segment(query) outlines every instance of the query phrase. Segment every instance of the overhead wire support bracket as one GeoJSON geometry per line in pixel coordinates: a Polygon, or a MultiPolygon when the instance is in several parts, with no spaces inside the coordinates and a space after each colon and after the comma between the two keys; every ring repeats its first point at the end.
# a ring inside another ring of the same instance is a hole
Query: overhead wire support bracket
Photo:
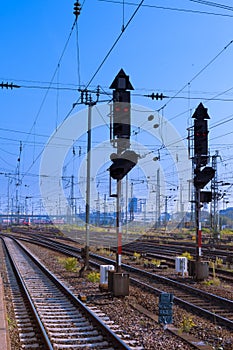
{"type": "Polygon", "coordinates": [[[93,106],[100,102],[109,102],[109,100],[99,101],[100,94],[100,86],[97,86],[97,89],[95,90],[81,89],[79,88],[78,90],[81,94],[80,98],[80,102],[73,103],[73,109],[76,105],[83,104],[84,104],[88,106],[93,106]],[[94,102],[92,99],[91,94],[96,94],[96,99],[94,102]]]}

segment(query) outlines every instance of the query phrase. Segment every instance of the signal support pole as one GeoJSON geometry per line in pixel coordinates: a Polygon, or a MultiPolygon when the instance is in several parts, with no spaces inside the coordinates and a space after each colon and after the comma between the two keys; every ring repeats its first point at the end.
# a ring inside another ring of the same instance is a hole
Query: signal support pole
{"type": "Polygon", "coordinates": [[[116,272],[121,272],[121,266],[122,248],[122,225],[121,210],[122,212],[121,205],[121,180],[117,180],[117,206],[116,227],[117,243],[116,262],[116,272]]]}
{"type": "MultiPolygon", "coordinates": [[[[202,231],[200,217],[200,207],[201,209],[200,200],[200,189],[198,188],[196,188],[195,193],[195,212],[196,230],[196,261],[199,262],[201,261],[201,257],[202,253],[201,249],[202,245],[202,231]]],[[[199,169],[198,169],[199,172],[201,170],[199,169]]],[[[197,171],[197,169],[195,170],[197,171]]]]}
{"type": "Polygon", "coordinates": [[[112,163],[109,169],[111,179],[117,180],[116,187],[116,195],[111,195],[116,197],[116,242],[117,246],[116,253],[116,262],[115,271],[109,275],[108,286],[108,290],[115,296],[124,296],[129,295],[129,274],[121,272],[122,242],[122,205],[121,201],[122,195],[122,180],[137,163],[138,159],[138,155],[134,151],[130,149],[131,120],[130,107],[130,92],[133,88],[129,80],[129,78],[121,68],[110,87],[113,91],[113,117],[111,118],[110,133],[110,139],[113,145],[117,149],[116,153],[111,154],[110,158],[112,163]]]}
{"type": "Polygon", "coordinates": [[[130,147],[131,120],[130,119],[130,92],[133,88],[129,80],[129,76],[121,69],[115,78],[110,87],[113,91],[113,101],[114,105],[113,112],[113,121],[110,127],[112,133],[110,136],[114,146],[117,147],[117,152],[112,160],[114,162],[110,168],[110,176],[117,180],[117,190],[116,199],[117,203],[116,230],[117,241],[116,262],[116,271],[117,273],[121,272],[122,239],[122,216],[121,199],[122,193],[121,182],[122,178],[126,175],[137,162],[137,157],[134,157],[135,152],[126,150],[130,147]],[[131,157],[135,158],[136,158],[135,163],[133,163],[131,157]]]}

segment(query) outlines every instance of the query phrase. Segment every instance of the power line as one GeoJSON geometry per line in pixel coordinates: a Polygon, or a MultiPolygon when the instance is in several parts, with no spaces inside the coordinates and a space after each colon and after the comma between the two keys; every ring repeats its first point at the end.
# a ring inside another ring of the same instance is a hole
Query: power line
{"type": "Polygon", "coordinates": [[[233,115],[230,116],[225,118],[223,118],[223,120],[211,126],[209,129],[212,129],[216,127],[220,126],[233,120],[233,115]]]}
{"type": "MultiPolygon", "coordinates": [[[[35,126],[38,119],[43,106],[45,102],[51,87],[53,81],[56,75],[59,68],[64,55],[71,37],[72,33],[77,21],[78,16],[76,16],[74,22],[72,26],[66,42],[61,54],[60,59],[59,57],[58,63],[55,70],[53,74],[50,82],[44,97],[42,100],[41,104],[38,111],[31,128],[29,132],[29,135],[31,135],[32,131],[35,126]]],[[[42,154],[42,150],[37,157],[33,161],[31,165],[28,170],[29,171],[42,154]]],[[[26,140],[27,141],[29,136],[28,136],[26,140]]]]}
{"type": "MultiPolygon", "coordinates": [[[[89,81],[86,85],[85,89],[87,89],[90,85],[102,67],[119,41],[127,28],[131,22],[142,5],[144,1],[145,0],[141,0],[141,1],[137,6],[136,10],[135,10],[130,18],[124,27],[121,32],[116,39],[107,53],[104,58],[101,62],[93,75],[89,81]]],[[[73,104],[73,106],[71,110],[68,114],[65,119],[67,119],[76,104],[78,103],[79,99],[73,104]]]]}
{"type": "Polygon", "coordinates": [[[94,74],[88,83],[86,87],[86,88],[89,87],[89,86],[94,79],[105,62],[113,50],[123,34],[131,22],[142,5],[144,1],[145,0],[141,0],[141,1],[138,5],[136,9],[133,13],[132,15],[126,24],[117,38],[110,49],[107,53],[103,60],[102,61],[94,74]]]}
{"type": "MultiPolygon", "coordinates": [[[[154,8],[158,9],[174,11],[181,12],[191,13],[195,14],[210,15],[226,17],[233,17],[233,15],[232,15],[221,13],[210,12],[197,10],[187,9],[183,8],[173,7],[160,6],[156,5],[144,4],[143,7],[154,8]]],[[[97,0],[99,1],[113,3],[118,4],[122,4],[122,2],[121,1],[113,0],[97,0]]],[[[137,6],[137,4],[133,2],[125,2],[125,5],[128,5],[137,6]]],[[[190,1],[192,0],[188,0],[190,1]]]]}
{"type": "Polygon", "coordinates": [[[176,97],[187,87],[198,77],[213,63],[215,62],[217,58],[221,55],[232,45],[233,41],[232,39],[223,49],[208,62],[199,72],[195,74],[191,80],[187,83],[179,90],[178,91],[175,95],[170,98],[167,103],[162,106],[159,110],[157,110],[158,112],[166,107],[168,103],[169,103],[176,97]]]}
{"type": "MultiPolygon", "coordinates": [[[[57,82],[56,84],[57,86],[51,87],[53,86],[32,85],[17,85],[17,87],[22,88],[31,89],[46,90],[50,89],[51,90],[60,91],[58,90],[65,91],[79,91],[79,89],[77,86],[73,87],[74,88],[63,86],[65,87],[60,87],[57,82]]],[[[211,97],[209,98],[201,96],[195,97],[179,96],[175,96],[163,95],[160,99],[168,98],[171,99],[183,99],[188,100],[186,99],[195,100],[218,101],[227,102],[232,102],[233,98],[223,98],[211,97]]],[[[132,96],[139,97],[151,97],[151,96],[138,93],[132,93],[132,96]]],[[[110,97],[111,100],[111,92],[107,92],[103,90],[104,91],[99,93],[110,97]]],[[[231,87],[231,88],[225,91],[220,93],[215,96],[220,96],[233,89],[233,87],[231,87]]],[[[149,89],[143,88],[137,88],[134,90],[147,90],[149,89]]],[[[204,95],[211,92],[203,92],[204,95]]],[[[60,83],[59,83],[60,86],[62,84],[60,83]]]]}
{"type": "Polygon", "coordinates": [[[69,33],[68,38],[63,49],[60,57],[58,61],[58,63],[53,74],[50,82],[44,97],[42,100],[41,104],[39,108],[39,110],[37,114],[30,130],[30,134],[32,131],[32,130],[36,123],[38,119],[43,106],[47,97],[49,91],[51,87],[51,83],[52,83],[55,77],[60,66],[61,62],[66,50],[72,34],[74,28],[77,20],[77,18],[76,18],[69,33]]]}
{"type": "Polygon", "coordinates": [[[204,5],[220,8],[226,10],[233,11],[233,7],[232,6],[224,5],[219,3],[203,0],[188,0],[189,2],[193,2],[198,3],[204,5]]]}

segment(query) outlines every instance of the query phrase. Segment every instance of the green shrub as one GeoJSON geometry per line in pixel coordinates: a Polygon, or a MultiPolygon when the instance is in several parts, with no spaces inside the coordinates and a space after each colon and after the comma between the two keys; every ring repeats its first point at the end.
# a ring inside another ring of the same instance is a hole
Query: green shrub
{"type": "Polygon", "coordinates": [[[214,277],[213,279],[209,280],[203,282],[204,285],[209,286],[220,286],[221,284],[221,282],[219,278],[214,277]]]}
{"type": "Polygon", "coordinates": [[[192,260],[193,259],[192,255],[188,252],[185,252],[181,254],[182,257],[186,257],[188,260],[192,260]]]}
{"type": "Polygon", "coordinates": [[[88,281],[93,282],[93,283],[100,282],[100,273],[95,271],[91,271],[93,272],[90,272],[87,276],[88,281]]]}
{"type": "Polygon", "coordinates": [[[71,272],[75,272],[77,271],[77,267],[78,263],[77,259],[73,257],[69,257],[67,258],[59,258],[59,262],[63,265],[66,270],[67,271],[71,272]]]}
{"type": "Polygon", "coordinates": [[[160,266],[161,262],[159,259],[152,259],[151,262],[152,265],[158,267],[160,266]]]}
{"type": "Polygon", "coordinates": [[[194,318],[190,317],[183,316],[183,318],[180,324],[180,331],[183,332],[189,333],[191,329],[195,326],[195,322],[194,324],[193,319],[194,318]]]}
{"type": "Polygon", "coordinates": [[[137,261],[140,259],[141,255],[140,253],[134,252],[133,255],[134,259],[137,261]]]}

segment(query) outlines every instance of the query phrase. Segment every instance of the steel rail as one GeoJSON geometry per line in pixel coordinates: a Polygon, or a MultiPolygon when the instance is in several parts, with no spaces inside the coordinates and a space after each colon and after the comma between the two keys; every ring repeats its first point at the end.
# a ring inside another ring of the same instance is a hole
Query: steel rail
{"type": "MultiPolygon", "coordinates": [[[[111,342],[116,349],[125,350],[131,350],[131,348],[114,333],[108,326],[79,299],[60,281],[56,277],[53,273],[46,268],[40,261],[21,244],[15,238],[11,237],[39,268],[48,276],[65,295],[69,297],[73,304],[77,306],[91,321],[105,336],[109,342],[111,342]]],[[[54,349],[52,347],[48,349],[54,349]]],[[[66,250],[66,254],[68,253],[66,250]]]]}
{"type": "Polygon", "coordinates": [[[11,264],[11,266],[15,274],[17,280],[22,290],[24,295],[29,303],[31,311],[33,314],[34,318],[36,321],[41,333],[43,337],[43,340],[45,344],[49,350],[53,350],[53,347],[43,324],[37,311],[35,307],[32,299],[24,281],[15,262],[13,257],[11,255],[5,242],[3,238],[1,236],[1,238],[3,242],[5,251],[9,260],[11,264]]]}
{"type": "MultiPolygon", "coordinates": [[[[122,268],[127,271],[145,276],[148,278],[156,280],[178,287],[183,290],[185,289],[191,293],[196,295],[201,294],[208,299],[213,300],[224,305],[230,309],[228,310],[233,310],[233,301],[232,301],[204,291],[201,291],[193,287],[185,285],[177,281],[172,280],[166,277],[162,276],[122,263],[122,268]]],[[[202,308],[198,306],[181,299],[177,297],[174,297],[174,302],[185,307],[194,311],[200,316],[200,312],[213,322],[217,322],[233,330],[233,321],[222,316],[202,308]]],[[[68,245],[55,242],[54,245],[51,239],[48,247],[43,241],[41,244],[43,246],[54,249],[59,249],[59,251],[65,254],[76,257],[80,257],[80,249],[72,247],[68,245]]],[[[114,264],[114,260],[104,257],[100,256],[96,254],[90,253],[90,257],[98,260],[103,262],[107,264],[114,264]]],[[[94,265],[99,267],[99,264],[90,259],[90,264],[94,265]]],[[[133,282],[132,276],[130,279],[133,282]]],[[[158,292],[161,293],[162,289],[158,292]]]]}

